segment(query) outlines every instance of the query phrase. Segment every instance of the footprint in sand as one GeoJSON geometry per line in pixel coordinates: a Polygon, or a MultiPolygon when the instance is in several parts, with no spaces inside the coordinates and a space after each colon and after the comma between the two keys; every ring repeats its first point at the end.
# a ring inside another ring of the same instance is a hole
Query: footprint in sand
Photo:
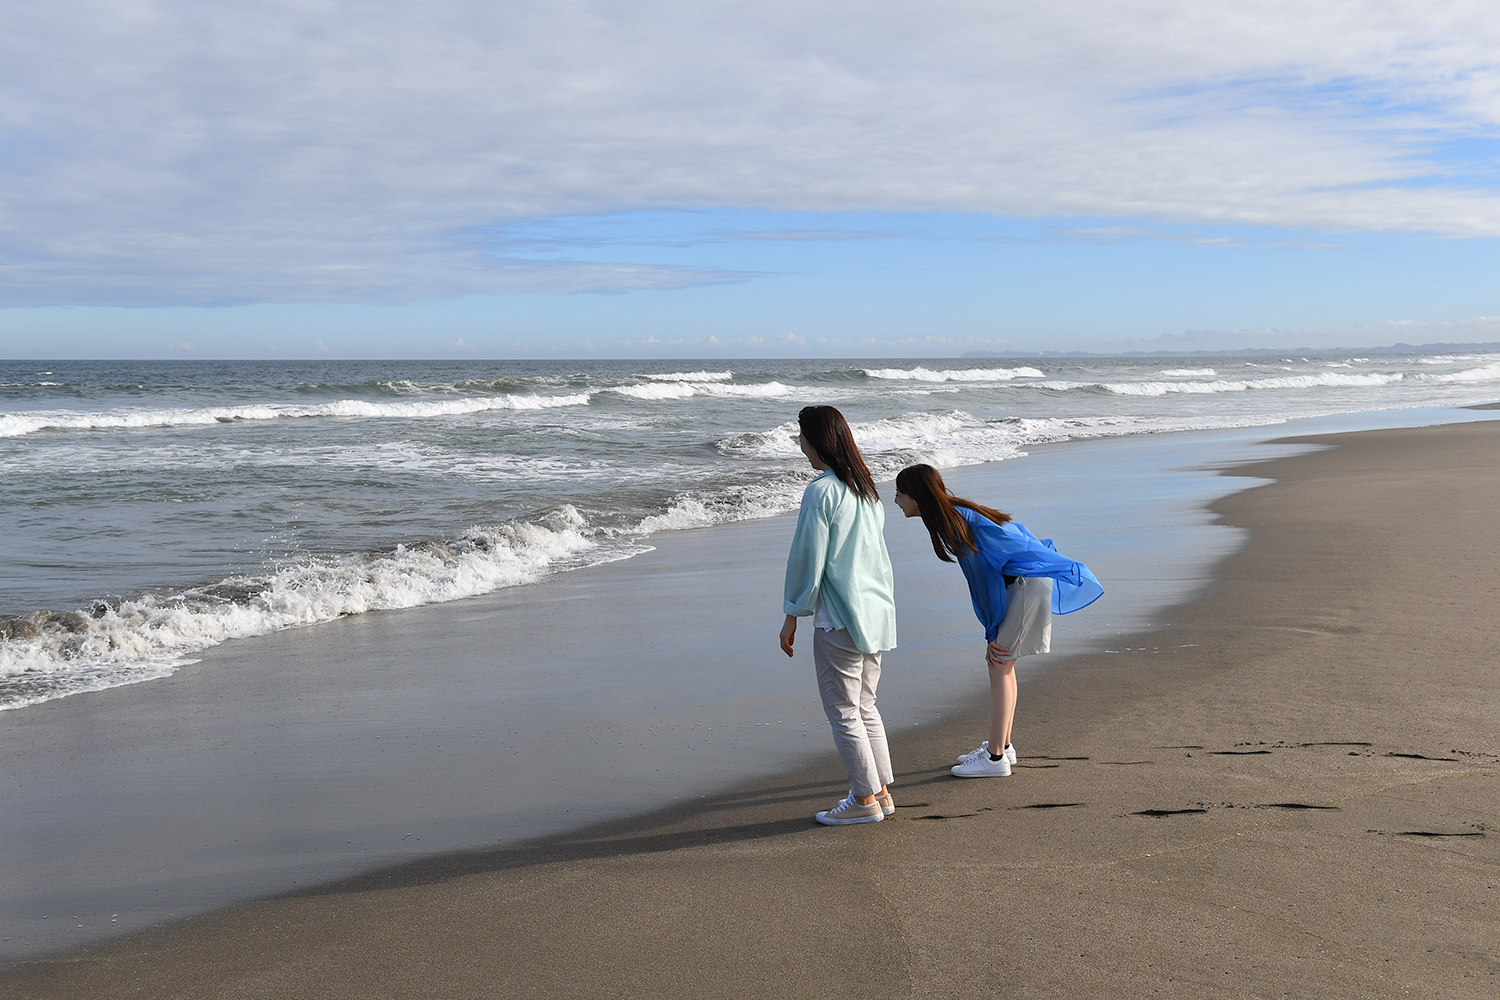
{"type": "Polygon", "coordinates": [[[1327,805],[1320,805],[1296,802],[1280,802],[1278,803],[1269,803],[1258,805],[1254,808],[1272,808],[1290,810],[1342,811],[1340,807],[1327,805]]]}
{"type": "Polygon", "coordinates": [[[991,807],[981,807],[977,812],[962,814],[932,814],[916,817],[921,820],[944,820],[962,818],[970,818],[978,816],[980,812],[991,811],[991,807]]]}
{"type": "MultiPolygon", "coordinates": [[[[1414,831],[1398,831],[1392,836],[1405,836],[1427,838],[1477,837],[1482,838],[1487,836],[1485,831],[1443,832],[1437,831],[1413,830],[1414,831]]],[[[1376,833],[1380,831],[1367,831],[1376,833]]]]}
{"type": "Polygon", "coordinates": [[[1131,813],[1134,815],[1155,818],[1160,818],[1169,816],[1191,814],[1203,814],[1207,812],[1208,808],[1186,808],[1184,809],[1149,809],[1131,813]]]}

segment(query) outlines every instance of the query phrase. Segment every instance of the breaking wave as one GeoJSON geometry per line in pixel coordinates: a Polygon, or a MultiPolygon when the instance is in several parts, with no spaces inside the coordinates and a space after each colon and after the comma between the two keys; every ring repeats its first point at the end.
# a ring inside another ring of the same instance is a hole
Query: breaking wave
{"type": "Polygon", "coordinates": [[[727,381],[733,378],[733,371],[716,372],[701,371],[697,372],[687,372],[652,374],[645,375],[646,378],[657,381],[678,382],[718,382],[727,381]]]}
{"type": "Polygon", "coordinates": [[[1500,381],[1500,361],[1482,367],[1451,373],[1441,373],[1437,374],[1421,373],[1416,374],[1412,378],[1427,381],[1450,383],[1478,383],[1500,381]]]}
{"type": "Polygon", "coordinates": [[[416,419],[451,416],[498,410],[535,410],[586,405],[593,392],[560,395],[511,395],[403,402],[373,402],[351,399],[312,405],[284,404],[259,404],[217,407],[121,409],[94,413],[56,410],[0,414],[0,437],[16,437],[44,430],[85,430],[184,426],[298,418],[416,419]]]}
{"type": "Polygon", "coordinates": [[[1129,382],[1096,382],[1046,381],[1031,384],[1056,391],[1088,390],[1104,390],[1118,395],[1139,396],[1162,396],[1173,393],[1206,394],[1271,389],[1300,389],[1326,387],[1379,386],[1401,381],[1405,376],[1400,373],[1343,374],[1331,371],[1315,374],[1262,378],[1264,379],[1167,382],[1159,381],[1129,382]]]}
{"type": "Polygon", "coordinates": [[[788,386],[776,381],[761,384],[735,385],[718,382],[694,382],[679,380],[671,380],[635,386],[620,386],[600,391],[646,400],[682,399],[700,395],[734,397],[778,397],[787,395],[792,391],[788,386]]]}
{"type": "Polygon", "coordinates": [[[1018,378],[1041,378],[1046,377],[1042,371],[1029,367],[983,369],[964,369],[935,371],[919,366],[912,369],[862,369],[863,374],[869,378],[887,380],[911,380],[927,382],[977,382],[1008,381],[1018,378]]]}
{"type": "Polygon", "coordinates": [[[455,540],[399,546],[391,552],[305,559],[286,564],[262,576],[229,578],[212,585],[112,602],[96,601],[90,608],[69,612],[44,612],[0,622],[0,709],[15,708],[65,695],[159,677],[190,661],[189,656],[227,640],[254,636],[371,611],[399,609],[469,597],[536,581],[559,570],[630,557],[649,548],[614,531],[593,530],[573,506],[562,506],[538,522],[472,528],[455,540]]]}

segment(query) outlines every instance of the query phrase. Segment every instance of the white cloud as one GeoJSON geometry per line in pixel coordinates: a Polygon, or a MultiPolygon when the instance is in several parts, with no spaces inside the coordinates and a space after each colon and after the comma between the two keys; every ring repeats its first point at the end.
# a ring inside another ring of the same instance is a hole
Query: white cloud
{"type": "Polygon", "coordinates": [[[1435,143],[1495,135],[1500,123],[1500,23],[1490,2],[1101,0],[1030,4],[994,2],[650,2],[366,2],[260,0],[213,6],[177,0],[84,0],[66,5],[10,4],[0,58],[0,304],[128,304],[272,301],[405,301],[488,292],[679,288],[746,277],[670,266],[494,257],[474,229],[524,217],[676,206],[730,206],[793,210],[953,211],[1272,225],[1338,231],[1394,230],[1500,236],[1500,193],[1435,143]]]}

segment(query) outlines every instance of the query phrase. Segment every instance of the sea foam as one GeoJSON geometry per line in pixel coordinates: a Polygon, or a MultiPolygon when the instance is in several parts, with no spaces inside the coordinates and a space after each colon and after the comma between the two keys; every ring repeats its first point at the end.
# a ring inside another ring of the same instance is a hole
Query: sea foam
{"type": "Polygon", "coordinates": [[[645,400],[683,399],[698,396],[747,397],[780,397],[790,393],[790,387],[776,381],[764,383],[736,385],[719,382],[696,382],[676,379],[667,381],[657,381],[641,385],[612,387],[600,391],[645,400]]]}
{"type": "Polygon", "coordinates": [[[104,412],[48,411],[25,411],[0,414],[0,438],[21,436],[44,430],[81,430],[166,427],[301,418],[417,419],[454,416],[497,410],[535,410],[586,405],[593,393],[587,392],[553,396],[531,395],[482,396],[405,402],[373,402],[351,399],[311,405],[277,404],[187,408],[123,408],[104,412]]]}
{"type": "Polygon", "coordinates": [[[650,374],[643,377],[656,381],[681,382],[718,382],[727,381],[733,378],[733,371],[718,372],[699,371],[697,372],[685,372],[650,374]]]}
{"type": "Polygon", "coordinates": [[[1322,372],[1317,374],[1235,380],[1221,379],[1210,382],[1197,381],[1081,382],[1055,380],[1031,383],[1035,386],[1056,391],[1102,390],[1119,395],[1134,396],[1162,396],[1174,393],[1191,394],[1209,394],[1278,389],[1310,389],[1324,387],[1363,387],[1380,386],[1402,381],[1405,376],[1401,373],[1344,374],[1333,372],[1322,372]]]}
{"type": "Polygon", "coordinates": [[[936,371],[918,366],[911,369],[862,369],[863,374],[868,378],[886,380],[911,380],[927,382],[977,382],[1008,381],[1018,378],[1045,378],[1044,372],[1031,367],[943,370],[936,371]]]}
{"type": "Polygon", "coordinates": [[[143,596],[68,613],[44,612],[0,623],[0,708],[14,708],[59,696],[162,676],[188,661],[189,656],[219,643],[371,611],[398,609],[474,596],[505,587],[531,583],[559,569],[629,557],[647,549],[637,542],[615,540],[604,545],[612,533],[590,531],[585,519],[574,507],[563,505],[540,521],[472,528],[455,540],[398,546],[391,552],[289,561],[266,576],[228,578],[210,586],[143,596]]]}
{"type": "Polygon", "coordinates": [[[1453,383],[1479,383],[1500,381],[1500,362],[1495,362],[1484,366],[1452,373],[1417,373],[1413,378],[1427,381],[1453,383]]]}

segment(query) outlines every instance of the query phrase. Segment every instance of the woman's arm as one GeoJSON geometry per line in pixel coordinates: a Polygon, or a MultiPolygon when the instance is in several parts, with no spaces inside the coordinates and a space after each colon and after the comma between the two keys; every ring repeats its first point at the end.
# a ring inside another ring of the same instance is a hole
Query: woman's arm
{"type": "Polygon", "coordinates": [[[822,512],[822,495],[815,480],[805,491],[788,557],[784,587],[784,612],[786,617],[779,635],[780,648],[790,657],[793,653],[797,617],[812,615],[816,610],[820,590],[823,580],[829,540],[829,525],[822,512]]]}
{"type": "Polygon", "coordinates": [[[825,570],[830,533],[829,524],[824,514],[821,493],[813,488],[818,485],[816,481],[805,492],[787,562],[784,589],[784,614],[797,617],[815,614],[825,570]]]}

